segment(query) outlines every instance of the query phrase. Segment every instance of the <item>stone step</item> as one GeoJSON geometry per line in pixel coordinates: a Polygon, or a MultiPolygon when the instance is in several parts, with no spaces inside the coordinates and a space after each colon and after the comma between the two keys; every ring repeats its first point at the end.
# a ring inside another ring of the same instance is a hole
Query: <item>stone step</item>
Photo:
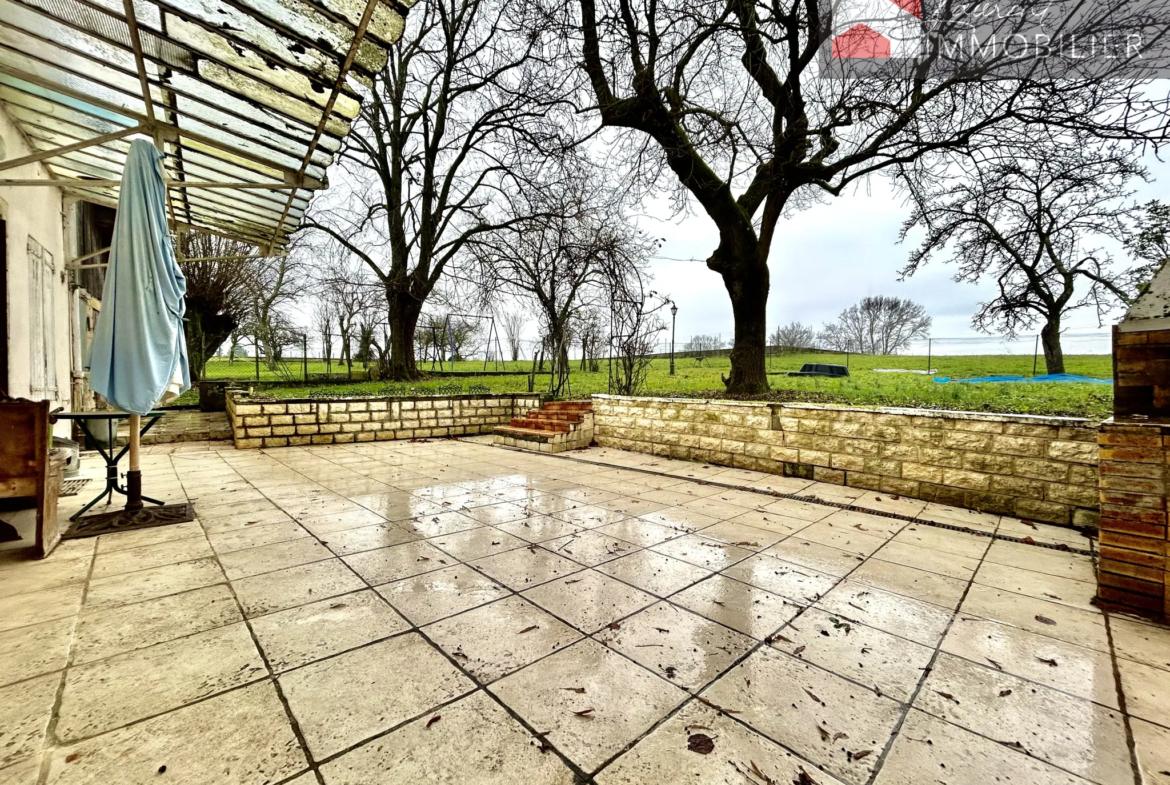
{"type": "Polygon", "coordinates": [[[539,430],[560,433],[567,433],[573,428],[568,424],[550,420],[544,420],[525,417],[523,418],[512,418],[509,424],[513,427],[532,430],[539,430]]]}
{"type": "Polygon", "coordinates": [[[584,417],[583,413],[558,411],[530,410],[524,417],[535,420],[545,420],[563,422],[578,424],[583,422],[584,417]]]}
{"type": "Polygon", "coordinates": [[[533,429],[509,425],[510,426],[497,426],[494,430],[495,434],[525,441],[542,442],[547,443],[552,441],[558,434],[552,431],[537,429],[533,429]]]}
{"type": "Polygon", "coordinates": [[[544,404],[541,410],[549,411],[587,412],[592,411],[592,401],[552,401],[544,404]]]}

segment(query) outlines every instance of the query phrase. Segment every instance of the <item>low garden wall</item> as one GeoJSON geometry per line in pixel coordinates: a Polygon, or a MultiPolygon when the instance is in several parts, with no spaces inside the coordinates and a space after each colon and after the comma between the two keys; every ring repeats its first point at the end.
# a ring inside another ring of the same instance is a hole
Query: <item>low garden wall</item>
{"type": "Polygon", "coordinates": [[[1095,525],[1098,517],[1097,423],[1082,419],[955,412],[911,409],[850,407],[795,403],[768,403],[628,397],[594,395],[595,439],[599,445],[853,486],[973,509],[1058,524],[1095,525]]]}
{"type": "Polygon", "coordinates": [[[541,396],[532,394],[500,395],[476,395],[379,398],[311,399],[258,399],[228,390],[226,404],[235,445],[239,449],[467,435],[490,432],[492,428],[541,405],[541,396]]]}

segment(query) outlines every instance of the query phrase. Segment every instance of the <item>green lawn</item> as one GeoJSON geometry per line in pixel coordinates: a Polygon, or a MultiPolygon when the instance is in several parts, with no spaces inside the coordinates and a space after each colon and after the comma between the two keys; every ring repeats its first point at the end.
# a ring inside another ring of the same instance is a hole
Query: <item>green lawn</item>
{"type": "MultiPolygon", "coordinates": [[[[978,411],[1073,416],[1101,419],[1109,416],[1112,403],[1112,387],[1086,384],[938,384],[928,375],[875,373],[876,368],[925,369],[925,356],[850,356],[850,378],[841,379],[770,376],[772,392],[760,399],[783,401],[808,401],[978,411]]],[[[655,360],[642,395],[713,397],[723,394],[720,376],[729,370],[729,358],[719,357],[698,364],[690,358],[676,360],[676,375],[670,377],[668,360],[655,360]]],[[[993,375],[1032,375],[1031,356],[988,355],[932,357],[931,364],[939,376],[966,377],[993,375]]],[[[456,363],[456,370],[469,372],[466,377],[433,379],[412,385],[417,393],[424,394],[443,384],[485,384],[494,392],[527,392],[527,376],[475,377],[483,363],[456,363]]],[[[1103,378],[1111,378],[1111,358],[1107,355],[1066,356],[1067,373],[1103,378]]],[[[607,392],[607,375],[604,363],[599,373],[572,372],[571,395],[607,392]]],[[[844,357],[816,354],[770,357],[771,372],[798,370],[803,362],[844,362],[844,357]]],[[[351,394],[375,393],[383,382],[323,385],[312,388],[351,394]]],[[[265,391],[278,397],[305,396],[305,386],[289,386],[265,391]]],[[[547,390],[548,376],[537,376],[536,390],[547,390]]],[[[507,363],[508,369],[531,369],[531,362],[507,363]]],[[[231,377],[216,367],[214,377],[231,377]]]]}

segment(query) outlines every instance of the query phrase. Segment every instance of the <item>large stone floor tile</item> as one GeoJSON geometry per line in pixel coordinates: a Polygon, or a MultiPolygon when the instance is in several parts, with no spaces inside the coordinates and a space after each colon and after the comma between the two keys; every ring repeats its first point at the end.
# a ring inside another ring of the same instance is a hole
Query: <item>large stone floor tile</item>
{"type": "Polygon", "coordinates": [[[219,554],[269,545],[311,536],[309,531],[290,519],[284,521],[262,525],[251,525],[238,529],[208,534],[208,538],[214,550],[219,554]]]}
{"type": "Polygon", "coordinates": [[[647,783],[687,783],[691,785],[744,785],[748,783],[784,785],[801,782],[800,773],[819,785],[840,785],[840,781],[752,730],[697,701],[692,701],[597,775],[598,785],[643,785],[647,783]]]}
{"type": "Polygon", "coordinates": [[[184,592],[227,581],[216,558],[205,558],[147,569],[90,581],[85,600],[85,609],[89,611],[94,609],[128,604],[184,592]]]}
{"type": "Polygon", "coordinates": [[[975,583],[1038,599],[1044,599],[1084,610],[1095,611],[1096,582],[1092,583],[1054,576],[1015,567],[1010,567],[991,563],[985,561],[975,576],[975,583]]]}
{"type": "Polygon", "coordinates": [[[615,628],[606,628],[596,636],[602,642],[678,685],[690,690],[698,690],[717,677],[751,649],[756,642],[748,637],[682,608],[662,602],[623,621],[615,628]]]}
{"type": "Polygon", "coordinates": [[[754,550],[729,544],[718,539],[711,539],[699,534],[690,534],[655,545],[651,550],[711,571],[719,571],[754,555],[754,550]]]}
{"type": "Polygon", "coordinates": [[[409,625],[374,591],[364,590],[327,599],[253,619],[251,627],[274,671],[280,672],[385,638],[408,629],[409,625]]]}
{"type": "Polygon", "coordinates": [[[1135,744],[1135,749],[1144,784],[1153,785],[1170,785],[1170,729],[1132,717],[1131,723],[1135,744]]]}
{"type": "Polygon", "coordinates": [[[850,624],[833,615],[811,607],[796,620],[773,637],[771,646],[871,688],[878,694],[888,696],[902,702],[909,702],[934,654],[934,649],[870,627],[850,624]]]}
{"type": "Polygon", "coordinates": [[[906,566],[870,558],[849,576],[850,580],[954,610],[959,604],[968,585],[966,581],[906,566]]]}
{"type": "Polygon", "coordinates": [[[281,687],[314,758],[320,761],[474,689],[475,685],[418,634],[410,633],[310,664],[279,676],[281,687]]]}
{"type": "Polygon", "coordinates": [[[334,558],[240,579],[232,584],[246,616],[250,618],[365,588],[365,582],[339,559],[334,558]]]}
{"type": "Polygon", "coordinates": [[[333,558],[334,554],[314,538],[304,537],[283,542],[220,554],[219,561],[227,577],[233,581],[240,579],[333,558]]]}
{"type": "Polygon", "coordinates": [[[344,557],[344,561],[364,579],[372,585],[377,585],[394,581],[453,565],[458,560],[428,542],[419,540],[375,550],[357,553],[344,557]]]}
{"type": "Polygon", "coordinates": [[[535,545],[525,547],[500,553],[474,561],[471,566],[515,591],[520,591],[582,570],[583,566],[567,558],[535,545]]]}
{"type": "Polygon", "coordinates": [[[1017,746],[1029,754],[1087,779],[1103,783],[1121,783],[1133,778],[1123,720],[1117,712],[995,670],[991,665],[981,666],[947,654],[941,654],[914,705],[933,715],[1009,746],[1017,746]]]}
{"type": "Polygon", "coordinates": [[[1136,621],[1117,615],[1111,615],[1109,622],[1111,626],[1113,642],[1118,656],[1156,668],[1170,670],[1170,628],[1136,621]]]}
{"type": "Polygon", "coordinates": [[[830,590],[840,579],[835,576],[813,570],[802,565],[784,561],[769,554],[760,554],[749,558],[722,571],[724,575],[760,588],[804,605],[813,603],[830,590]]]}
{"type": "Polygon", "coordinates": [[[1126,700],[1127,711],[1132,715],[1170,728],[1170,671],[1125,659],[1119,659],[1117,663],[1126,700]]]}
{"type": "Polygon", "coordinates": [[[75,618],[68,618],[51,621],[19,628],[0,633],[0,686],[59,670],[65,667],[75,625],[75,618]]]}
{"type": "Polygon", "coordinates": [[[616,560],[599,565],[598,571],[632,585],[638,588],[661,597],[666,597],[710,575],[710,571],[650,550],[642,550],[616,560]]]}
{"type": "Polygon", "coordinates": [[[183,593],[118,607],[101,609],[81,614],[75,636],[73,663],[83,663],[142,648],[236,622],[242,619],[239,607],[227,585],[220,584],[183,593]]]}
{"type": "Polygon", "coordinates": [[[586,570],[549,582],[523,592],[523,596],[584,632],[589,634],[656,602],[657,598],[640,590],[593,570],[586,570]]]}
{"type": "Polygon", "coordinates": [[[830,546],[804,539],[798,536],[792,536],[765,550],[764,554],[792,564],[800,565],[814,571],[839,577],[845,576],[864,561],[863,556],[841,550],[830,546]]]}
{"type": "Polygon", "coordinates": [[[416,626],[422,626],[438,620],[494,601],[508,595],[509,590],[470,568],[460,564],[387,584],[380,585],[376,589],[391,605],[416,626]]]}
{"type": "Polygon", "coordinates": [[[942,650],[980,664],[989,665],[997,669],[1112,708],[1118,708],[1117,690],[1111,657],[1106,653],[1030,632],[1005,624],[962,615],[955,620],[942,645],[942,650]]]}
{"type": "Polygon", "coordinates": [[[762,640],[773,633],[792,618],[801,609],[801,605],[756,587],[722,575],[716,574],[670,597],[670,601],[691,611],[758,640],[762,640]]]}
{"type": "Polygon", "coordinates": [[[845,782],[862,785],[869,779],[903,712],[902,706],[890,699],[786,654],[765,647],[755,652],[703,693],[703,697],[720,707],[735,713],[735,717],[845,782]]]}
{"type": "Polygon", "coordinates": [[[98,553],[94,560],[92,572],[92,578],[102,578],[140,570],[213,556],[214,554],[205,536],[200,536],[170,541],[107,553],[98,553]]]}
{"type": "Polygon", "coordinates": [[[475,528],[433,538],[429,542],[459,560],[467,562],[506,551],[527,546],[528,542],[489,526],[479,526],[475,528]]]}
{"type": "Polygon", "coordinates": [[[39,561],[24,563],[17,569],[0,570],[0,602],[12,596],[46,591],[85,581],[89,573],[91,559],[87,556],[69,559],[48,561],[39,561]]]}
{"type": "Polygon", "coordinates": [[[815,606],[848,621],[856,621],[914,641],[934,648],[942,638],[953,614],[950,610],[933,604],[891,593],[856,582],[846,580],[822,597],[815,606]]]}
{"type": "Polygon", "coordinates": [[[61,679],[60,673],[52,673],[0,688],[0,768],[8,767],[35,757],[40,751],[44,742],[54,702],[61,679]]]}
{"type": "MultiPolygon", "coordinates": [[[[1019,783],[1023,785],[1088,785],[1089,781],[1068,773],[1012,748],[938,719],[912,708],[876,780],[874,785],[920,785],[942,780],[950,785],[986,785],[990,783],[1019,783]]],[[[1128,785],[1127,781],[1119,781],[1118,785],[1128,785]]]]}
{"type": "Polygon", "coordinates": [[[687,697],[685,692],[595,641],[586,639],[494,683],[489,689],[533,727],[540,728],[552,744],[585,771],[592,771],[627,746],[687,697]]]}
{"type": "Polygon", "coordinates": [[[424,632],[440,647],[484,683],[488,683],[571,644],[582,636],[580,632],[564,624],[528,601],[515,595],[435,623],[425,628],[424,632]]]}
{"type": "Polygon", "coordinates": [[[65,743],[96,735],[265,677],[269,674],[245,624],[236,623],[72,668],[67,672],[55,734],[65,743]]]}
{"type": "Polygon", "coordinates": [[[321,772],[327,785],[371,785],[375,783],[459,783],[463,785],[513,785],[518,782],[536,785],[573,785],[576,776],[556,755],[539,751],[540,743],[482,690],[355,749],[322,766],[321,772]]]}
{"type": "Polygon", "coordinates": [[[187,522],[101,535],[95,538],[97,542],[96,552],[101,555],[121,550],[165,543],[204,535],[204,531],[198,520],[187,522]]]}
{"type": "Polygon", "coordinates": [[[92,783],[117,783],[121,785],[155,785],[163,781],[195,785],[247,785],[279,782],[307,769],[307,763],[291,727],[285,710],[271,682],[262,681],[139,723],[69,746],[54,749],[48,779],[52,785],[80,785],[92,783]]]}
{"type": "Polygon", "coordinates": [[[935,551],[927,547],[903,542],[896,538],[889,542],[874,554],[873,558],[882,561],[901,565],[935,573],[964,581],[970,581],[980,566],[979,558],[972,558],[942,551],[935,551]]]}
{"type": "Polygon", "coordinates": [[[972,583],[960,610],[960,615],[971,615],[1003,622],[1036,633],[1106,652],[1110,650],[1104,617],[1100,612],[1083,610],[1049,600],[1033,598],[972,583]]]}

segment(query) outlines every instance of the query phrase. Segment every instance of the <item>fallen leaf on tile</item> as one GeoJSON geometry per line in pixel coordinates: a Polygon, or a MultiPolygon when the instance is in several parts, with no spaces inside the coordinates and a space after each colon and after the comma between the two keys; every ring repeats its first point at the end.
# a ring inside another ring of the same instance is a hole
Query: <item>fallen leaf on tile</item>
{"type": "Polygon", "coordinates": [[[818,724],[816,727],[823,742],[827,742],[831,741],[832,735],[825,729],[818,724]]]}
{"type": "Polygon", "coordinates": [[[849,759],[853,761],[860,760],[872,754],[872,750],[866,749],[868,750],[862,750],[857,752],[849,753],[849,759]]]}
{"type": "Polygon", "coordinates": [[[79,753],[74,752],[68,755],[65,760],[68,764],[76,761],[80,757],[79,753]]]}
{"type": "Polygon", "coordinates": [[[840,732],[833,734],[832,741],[835,742],[843,738],[848,738],[848,734],[843,732],[840,732]]]}
{"type": "Polygon", "coordinates": [[[798,772],[793,780],[793,785],[818,785],[817,781],[812,778],[802,767],[799,767],[798,772]]]}
{"type": "Polygon", "coordinates": [[[569,691],[573,692],[577,694],[585,694],[586,690],[582,687],[566,687],[561,690],[569,691]]]}
{"type": "Polygon", "coordinates": [[[764,642],[769,645],[777,641],[791,644],[793,641],[778,633],[773,635],[769,636],[764,639],[764,642]]]}
{"type": "Polygon", "coordinates": [[[794,656],[799,655],[805,650],[806,646],[805,645],[801,645],[792,651],[794,656]]]}
{"type": "Polygon", "coordinates": [[[1045,592],[1043,595],[1052,599],[1061,600],[1063,599],[1059,596],[1045,592]]]}
{"type": "Polygon", "coordinates": [[[576,716],[583,717],[589,717],[594,711],[593,707],[582,710],[573,712],[576,716]]]}
{"type": "Polygon", "coordinates": [[[701,733],[697,733],[688,736],[688,750],[699,754],[706,755],[714,751],[714,740],[710,737],[701,733]]]}
{"type": "Polygon", "coordinates": [[[806,688],[803,690],[817,703],[824,705],[823,701],[815,694],[806,688]]]}
{"type": "Polygon", "coordinates": [[[620,624],[617,622],[613,622],[607,625],[607,629],[617,631],[615,630],[620,630],[620,624]]]}
{"type": "Polygon", "coordinates": [[[338,609],[346,607],[346,603],[335,603],[330,605],[330,609],[338,609]]]}
{"type": "Polygon", "coordinates": [[[1036,658],[1041,662],[1052,667],[1058,667],[1058,662],[1054,659],[1044,658],[1037,656],[1036,658]]]}
{"type": "Polygon", "coordinates": [[[1036,615],[1035,619],[1040,622],[1047,625],[1055,625],[1058,623],[1052,619],[1042,615],[1036,615]]]}
{"type": "Polygon", "coordinates": [[[441,715],[435,715],[428,720],[424,728],[430,729],[429,728],[441,719],[441,715]]]}
{"type": "Polygon", "coordinates": [[[1000,690],[999,697],[1006,697],[1011,695],[1013,691],[1009,689],[1000,690]]]}
{"type": "Polygon", "coordinates": [[[1002,671],[1003,667],[994,659],[988,657],[987,660],[989,662],[997,669],[1002,671]]]}
{"type": "Polygon", "coordinates": [[[666,628],[661,628],[655,627],[656,631],[660,632],[665,634],[670,632],[670,630],[666,628]]]}
{"type": "Polygon", "coordinates": [[[697,700],[710,708],[725,714],[738,714],[743,713],[740,711],[723,707],[701,696],[696,696],[696,700],[697,700]]]}
{"type": "Polygon", "coordinates": [[[1022,543],[1031,545],[1036,544],[1034,539],[1030,536],[1026,536],[1021,539],[1022,543]]]}
{"type": "Polygon", "coordinates": [[[524,634],[535,630],[539,628],[539,625],[532,625],[520,631],[518,634],[524,634]]]}
{"type": "Polygon", "coordinates": [[[938,691],[936,689],[936,693],[948,700],[953,702],[958,705],[961,702],[948,692],[938,691]]]}

